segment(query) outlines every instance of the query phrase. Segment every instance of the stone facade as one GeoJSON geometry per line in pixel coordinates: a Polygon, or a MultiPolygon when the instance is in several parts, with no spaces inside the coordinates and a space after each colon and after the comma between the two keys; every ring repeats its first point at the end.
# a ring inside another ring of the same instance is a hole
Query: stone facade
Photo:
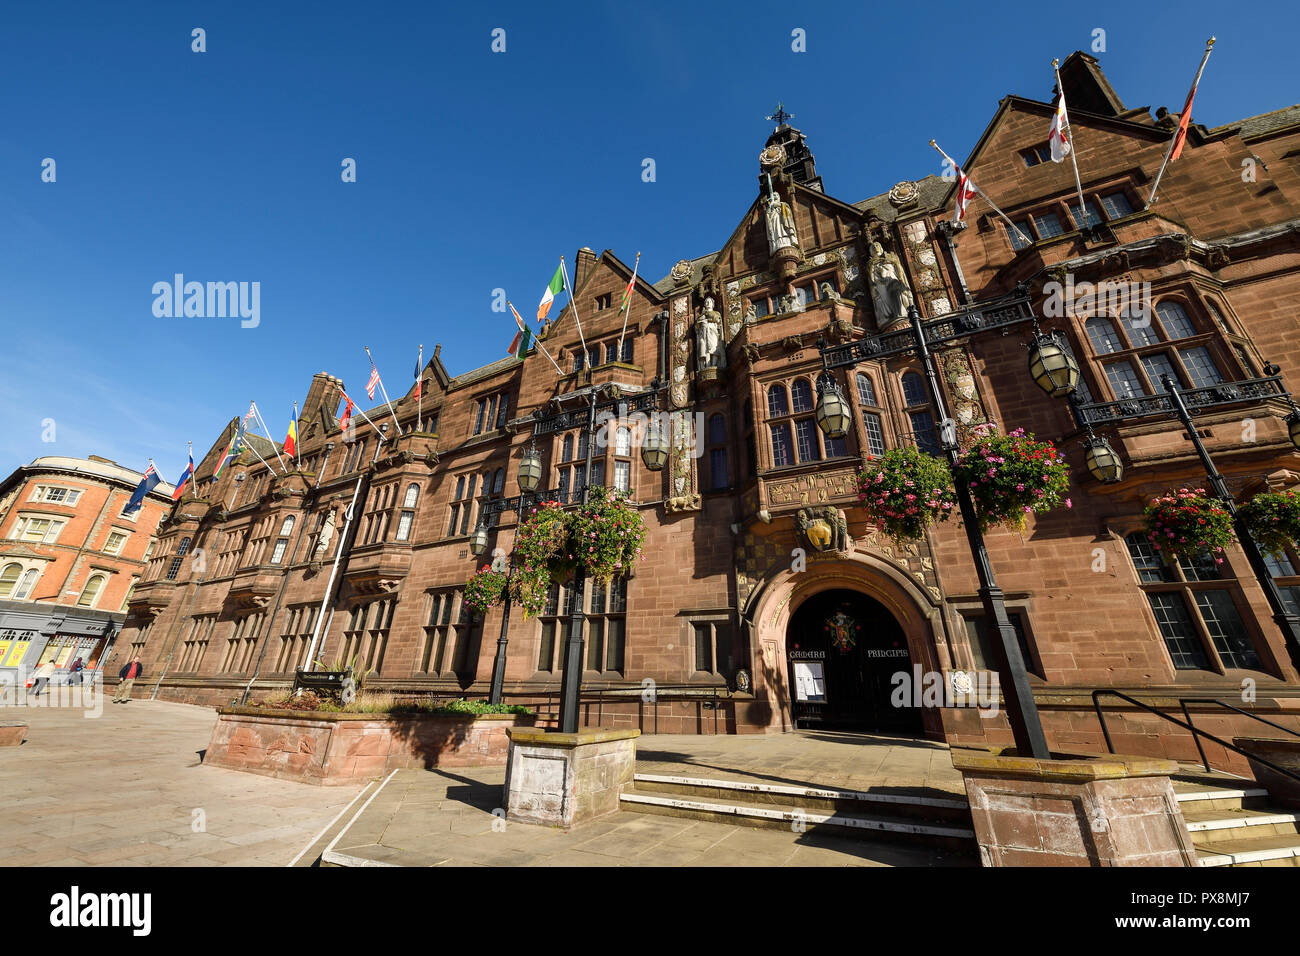
{"type": "MultiPolygon", "coordinates": [[[[1291,305],[1300,283],[1300,171],[1289,157],[1300,145],[1300,107],[1209,129],[1194,125],[1152,208],[1143,208],[1174,122],[1125,107],[1090,57],[1075,53],[1062,66],[1088,209],[1097,222],[1076,228],[1070,165],[1037,161],[1052,116],[1052,99],[1004,98],[964,168],[1034,240],[1019,250],[980,198],[953,230],[953,183],[931,175],[860,202],[840,201],[815,172],[801,132],[783,125],[768,138],[750,207],[717,227],[718,252],[681,259],[659,283],[636,281],[627,320],[628,352],[617,353],[619,300],[632,270],[611,252],[579,251],[575,263],[576,298],[589,355],[566,307],[539,336],[564,375],[539,354],[451,376],[437,351],[423,372],[423,404],[411,393],[394,398],[402,432],[375,457],[375,436],[364,423],[344,436],[335,417],[339,381],[323,371],[312,380],[303,407],[300,467],[274,476],[250,456],[212,479],[233,421],[198,467],[196,490],[173,510],[158,553],[133,599],[125,640],[142,645],[163,697],[220,703],[285,687],[307,652],[340,538],[347,552],[319,658],[359,657],[377,688],[405,693],[486,694],[502,610],[477,623],[461,615],[459,591],[476,565],[468,540],[486,503],[517,494],[516,471],[537,411],[582,406],[581,389],[612,384],[635,396],[657,377],[667,384],[661,406],[698,415],[690,434],[677,430],[668,466],[657,474],[613,443],[596,451],[606,485],[625,479],[649,529],[644,554],[622,597],[605,595],[584,681],[586,723],[672,732],[781,732],[792,727],[789,623],[802,603],[831,588],[867,595],[890,612],[905,638],[906,670],[974,675],[993,666],[978,636],[982,611],[965,535],[955,520],[902,549],[873,531],[857,504],[853,473],[863,459],[902,443],[933,443],[932,414],[915,356],[903,355],[836,372],[855,422],[841,447],[810,426],[821,339],[843,343],[900,326],[896,311],[910,299],[928,320],[1026,288],[1045,327],[1066,335],[1096,401],[1116,399],[1122,386],[1153,393],[1166,365],[1190,387],[1216,375],[1228,381],[1259,377],[1274,360],[1286,385],[1300,384],[1300,342],[1291,305]],[[1158,312],[1147,331],[1080,307],[1052,316],[1050,282],[1148,282],[1158,312]],[[844,514],[849,547],[797,556],[799,511],[827,507],[844,514]],[[698,375],[695,324],[710,298],[721,319],[725,356],[698,375]],[[163,574],[184,539],[194,546],[174,580],[163,574]],[[360,486],[357,520],[344,536],[344,511],[360,486]]],[[[1078,751],[1103,747],[1089,693],[1106,686],[1168,706],[1181,696],[1242,698],[1286,726],[1300,726],[1298,671],[1239,548],[1216,570],[1139,567],[1131,536],[1151,495],[1205,478],[1188,439],[1174,421],[1156,417],[1103,431],[1126,463],[1122,483],[1102,486],[1083,468],[1082,438],[1064,400],[1047,400],[1026,372],[1027,327],[1006,335],[974,335],[941,351],[941,384],[962,439],[982,421],[1055,439],[1074,467],[1072,506],[1030,521],[1023,532],[991,531],[987,547],[1011,612],[1019,619],[1050,744],[1078,751]]],[[[1202,435],[1236,493],[1295,485],[1300,459],[1286,437],[1286,402],[1265,399],[1200,416],[1202,435]]],[[[505,681],[507,698],[551,713],[559,683],[561,637],[552,617],[528,621],[511,614],[505,681]]],[[[1141,713],[1108,701],[1119,751],[1195,759],[1192,739],[1141,713]]],[[[1006,720],[956,706],[924,711],[925,733],[957,743],[1009,744],[1006,720]]],[[[539,436],[547,487],[572,493],[580,452],[573,431],[539,436]]],[[[1220,737],[1247,731],[1234,716],[1193,710],[1220,737]]],[[[489,544],[509,551],[517,516],[503,512],[489,544]]],[[[1284,586],[1300,589],[1295,567],[1278,565],[1284,586]]],[[[393,425],[382,405],[369,417],[393,425]]]]}

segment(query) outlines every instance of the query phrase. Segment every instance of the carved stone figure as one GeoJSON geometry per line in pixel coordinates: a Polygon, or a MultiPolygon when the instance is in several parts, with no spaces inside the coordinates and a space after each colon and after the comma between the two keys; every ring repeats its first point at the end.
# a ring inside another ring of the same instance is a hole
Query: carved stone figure
{"type": "Polygon", "coordinates": [[[726,358],[722,345],[722,315],[714,309],[714,301],[712,297],[706,297],[704,309],[697,318],[695,326],[697,345],[697,370],[718,369],[725,368],[726,358]]]}
{"type": "Polygon", "coordinates": [[[847,519],[843,512],[829,506],[822,507],[799,509],[794,519],[795,529],[800,539],[816,552],[848,552],[852,546],[847,529],[847,519]]]}
{"type": "Polygon", "coordinates": [[[334,535],[337,518],[336,509],[330,508],[326,514],[319,533],[315,551],[315,557],[319,558],[324,556],[328,551],[334,535]]]}
{"type": "Polygon", "coordinates": [[[915,301],[913,294],[904,278],[901,262],[895,253],[885,251],[879,242],[872,242],[869,266],[872,298],[875,309],[878,327],[882,328],[896,320],[906,318],[915,301]]]}
{"type": "Polygon", "coordinates": [[[767,232],[769,243],[769,253],[773,254],[780,249],[800,245],[792,212],[788,203],[781,201],[779,194],[774,191],[769,194],[765,213],[767,232]]]}

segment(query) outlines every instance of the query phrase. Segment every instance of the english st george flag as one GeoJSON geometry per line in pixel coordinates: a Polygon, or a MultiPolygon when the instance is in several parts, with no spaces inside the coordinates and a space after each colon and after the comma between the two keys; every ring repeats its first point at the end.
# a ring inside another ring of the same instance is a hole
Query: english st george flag
{"type": "Polygon", "coordinates": [[[1059,164],[1070,154],[1072,147],[1064,94],[1063,89],[1059,96],[1058,103],[1049,130],[1049,143],[1052,161],[1059,164]]]}

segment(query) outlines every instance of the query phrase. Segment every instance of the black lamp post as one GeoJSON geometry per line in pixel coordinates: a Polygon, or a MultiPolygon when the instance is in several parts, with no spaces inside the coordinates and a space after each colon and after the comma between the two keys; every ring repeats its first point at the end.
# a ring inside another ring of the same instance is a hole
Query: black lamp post
{"type": "Polygon", "coordinates": [[[1161,380],[1166,396],[1142,396],[1110,402],[1078,403],[1073,387],[1066,392],[1053,392],[1036,377],[1036,381],[1050,394],[1069,394],[1074,420],[1088,431],[1086,464],[1090,472],[1100,481],[1117,482],[1123,473],[1118,457],[1105,440],[1093,435],[1093,424],[1107,425],[1158,414],[1172,415],[1180,421],[1205,469],[1212,492],[1232,517],[1237,538],[1282,634],[1293,663],[1300,669],[1300,616],[1288,610],[1260,549],[1239,515],[1235,501],[1197,431],[1192,417],[1195,411],[1272,398],[1283,398],[1290,402],[1292,410],[1286,419],[1290,443],[1300,450],[1300,413],[1278,377],[1279,367],[1270,363],[1265,366],[1265,377],[1186,390],[1165,373],[1161,380]]]}
{"type": "MultiPolygon", "coordinates": [[[[915,305],[908,310],[910,330],[882,334],[834,348],[819,342],[823,360],[824,376],[829,377],[829,369],[911,351],[917,353],[924,367],[931,400],[938,416],[941,444],[950,464],[955,465],[960,455],[955,424],[947,413],[930,345],[964,338],[979,330],[1001,329],[1033,318],[1027,298],[1020,292],[1009,300],[973,307],[924,326],[915,305]]],[[[995,642],[1008,718],[1019,755],[1047,759],[1050,755],[1015,630],[1006,611],[1003,593],[996,581],[967,483],[957,477],[956,492],[966,534],[980,584],[979,592],[987,620],[999,639],[995,642]]],[[[835,420],[830,388],[819,395],[818,424],[835,420]],[[821,406],[828,405],[824,418],[821,406]]],[[[1053,375],[1060,371],[1055,364],[1047,363],[1053,375]]]]}

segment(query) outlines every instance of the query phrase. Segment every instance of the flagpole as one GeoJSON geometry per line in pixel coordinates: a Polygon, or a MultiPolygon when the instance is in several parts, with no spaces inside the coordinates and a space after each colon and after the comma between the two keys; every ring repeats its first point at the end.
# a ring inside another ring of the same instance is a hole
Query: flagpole
{"type": "Polygon", "coordinates": [[[423,432],[422,419],[422,397],[423,393],[422,380],[423,363],[422,354],[422,342],[419,346],[419,351],[417,379],[417,430],[423,432]]]}
{"type": "MultiPolygon", "coordinates": [[[[282,456],[276,447],[276,443],[264,421],[254,401],[251,401],[251,407],[256,420],[261,426],[276,453],[278,459],[281,465],[283,474],[287,474],[287,467],[282,456]]],[[[270,468],[268,463],[268,469],[270,468]]]]}
{"type": "MultiPolygon", "coordinates": [[[[1034,241],[1024,234],[997,206],[982,190],[967,173],[967,181],[977,194],[981,196],[997,215],[1018,235],[1029,245],[1034,241]]],[[[933,139],[929,141],[931,146],[952,165],[954,169],[960,170],[960,168],[937,144],[933,139]]]]}
{"type": "Polygon", "coordinates": [[[1065,128],[1068,132],[1071,159],[1078,193],[1081,222],[1078,227],[1082,230],[1088,227],[1088,214],[1081,186],[1080,176],[1077,164],[1077,152],[1073,130],[1068,117],[1068,112],[1063,85],[1059,73],[1059,59],[1054,58],[1052,64],[1060,98],[1065,128]]]}
{"type": "MultiPolygon", "coordinates": [[[[626,298],[623,308],[624,313],[622,330],[620,336],[616,360],[621,361],[622,353],[622,348],[628,316],[630,314],[631,296],[631,292],[629,291],[625,298],[626,298]]],[[[639,260],[641,253],[637,251],[632,278],[628,289],[630,290],[634,287],[639,266],[639,260]]]]}
{"type": "Polygon", "coordinates": [[[376,374],[380,388],[395,425],[395,440],[401,436],[402,430],[394,411],[382,381],[382,377],[378,376],[376,365],[368,347],[364,347],[369,359],[376,374]]]}
{"type": "MultiPolygon", "coordinates": [[[[552,363],[559,375],[563,376],[563,371],[538,337],[534,336],[533,341],[541,350],[552,363]]],[[[507,298],[507,303],[518,321],[524,321],[518,315],[517,310],[515,310],[511,301],[507,298]]]]}
{"type": "Polygon", "coordinates": [[[588,352],[576,305],[576,296],[569,282],[566,264],[563,255],[561,258],[561,267],[565,290],[570,294],[570,301],[569,306],[574,313],[576,323],[580,336],[580,340],[583,348],[584,360],[584,367],[587,367],[588,352]]]}
{"type": "MultiPolygon", "coordinates": [[[[1150,208],[1155,200],[1157,188],[1170,159],[1174,144],[1177,140],[1179,131],[1177,125],[1166,151],[1161,167],[1153,184],[1151,192],[1144,207],[1144,211],[1150,208]]],[[[1194,94],[1216,39],[1213,35],[1207,42],[1203,57],[1198,67],[1189,96],[1189,100],[1194,94]]],[[[1182,120],[1180,115],[1180,126],[1182,120]]]]}

